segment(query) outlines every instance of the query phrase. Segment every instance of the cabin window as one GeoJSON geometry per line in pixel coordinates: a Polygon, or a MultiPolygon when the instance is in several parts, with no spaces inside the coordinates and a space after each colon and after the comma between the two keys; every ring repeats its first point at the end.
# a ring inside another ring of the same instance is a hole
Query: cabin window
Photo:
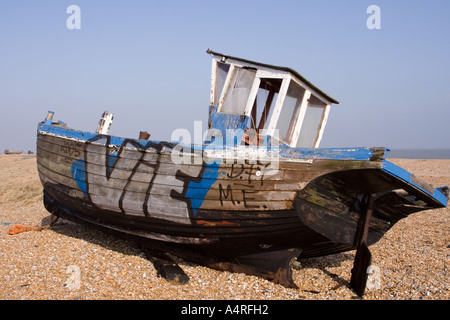
{"type": "Polygon", "coordinates": [[[319,132],[323,119],[324,112],[327,105],[316,97],[312,95],[309,100],[304,119],[300,132],[296,147],[312,148],[315,147],[319,132]]]}
{"type": "Polygon", "coordinates": [[[230,65],[225,63],[217,62],[216,84],[216,87],[214,101],[214,106],[217,106],[225,83],[226,78],[230,68],[230,65]]]}
{"type": "Polygon", "coordinates": [[[270,118],[275,107],[274,107],[276,102],[281,85],[283,79],[269,79],[261,78],[260,85],[258,89],[257,94],[252,110],[251,114],[251,118],[249,122],[248,127],[253,129],[257,129],[258,132],[263,129],[267,129],[270,122],[270,118]]]}
{"type": "Polygon", "coordinates": [[[225,113],[238,114],[244,114],[246,105],[248,100],[251,88],[256,75],[256,71],[249,69],[240,68],[236,68],[234,73],[233,73],[229,88],[222,105],[221,112],[225,113]]]}
{"type": "Polygon", "coordinates": [[[300,86],[295,82],[291,80],[287,92],[284,102],[278,121],[276,128],[279,130],[279,138],[288,144],[290,143],[292,134],[293,133],[296,121],[305,92],[305,89],[300,86]]]}

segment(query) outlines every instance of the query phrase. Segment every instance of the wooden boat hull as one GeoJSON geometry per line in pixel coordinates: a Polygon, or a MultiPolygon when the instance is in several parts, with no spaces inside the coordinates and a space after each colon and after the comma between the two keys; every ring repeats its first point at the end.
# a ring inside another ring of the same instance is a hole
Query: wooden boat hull
{"type": "Polygon", "coordinates": [[[201,161],[205,148],[189,150],[190,164],[175,164],[170,155],[176,145],[165,142],[127,139],[72,130],[42,123],[38,126],[37,143],[37,163],[39,175],[44,188],[44,203],[48,211],[65,218],[93,225],[105,230],[135,239],[146,245],[170,252],[192,261],[220,269],[258,274],[287,286],[295,286],[289,276],[289,267],[293,259],[318,256],[355,249],[357,245],[357,235],[361,217],[369,195],[376,194],[375,206],[367,237],[367,245],[375,243],[399,220],[414,212],[445,206],[447,199],[444,188],[433,189],[403,170],[384,160],[384,151],[376,149],[316,150],[280,150],[276,171],[265,171],[268,165],[260,162],[226,163],[225,158],[212,164],[201,161]],[[279,269],[284,269],[279,280],[279,269]],[[282,156],[289,151],[289,158],[282,156]]]}
{"type": "Polygon", "coordinates": [[[13,150],[5,149],[4,152],[4,154],[22,154],[23,150],[13,150]]]}

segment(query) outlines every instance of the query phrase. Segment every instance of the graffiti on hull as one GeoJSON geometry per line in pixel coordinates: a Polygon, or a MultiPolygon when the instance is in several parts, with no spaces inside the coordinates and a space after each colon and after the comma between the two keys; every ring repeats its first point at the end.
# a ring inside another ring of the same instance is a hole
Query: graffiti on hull
{"type": "MultiPolygon", "coordinates": [[[[253,196],[256,185],[263,185],[263,169],[270,164],[235,164],[221,169],[221,160],[197,165],[176,165],[170,159],[170,153],[176,144],[166,142],[142,141],[131,139],[123,139],[120,145],[111,144],[111,136],[105,135],[96,135],[84,143],[84,154],[71,164],[71,175],[86,198],[95,207],[128,215],[156,218],[182,223],[192,223],[191,219],[196,217],[212,186],[216,184],[214,196],[207,201],[215,201],[218,208],[223,207],[241,209],[267,209],[266,204],[258,204],[253,196]]],[[[65,146],[66,150],[71,150],[69,146],[65,146]]],[[[190,155],[196,152],[189,150],[190,155]]]]}

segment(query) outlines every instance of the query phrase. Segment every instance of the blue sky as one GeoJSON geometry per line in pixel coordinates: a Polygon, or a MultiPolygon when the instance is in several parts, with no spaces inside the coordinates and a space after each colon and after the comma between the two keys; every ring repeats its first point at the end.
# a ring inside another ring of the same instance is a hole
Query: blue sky
{"type": "Polygon", "coordinates": [[[450,0],[415,1],[411,0],[370,1],[356,0],[198,1],[103,1],[61,0],[45,1],[1,0],[0,8],[0,153],[5,149],[35,150],[36,127],[50,109],[56,112],[54,120],[61,120],[80,130],[94,131],[101,114],[105,109],[116,115],[109,134],[136,138],[141,130],[150,132],[154,140],[168,140],[173,130],[179,128],[193,129],[195,120],[207,121],[211,64],[207,49],[252,60],[293,68],[341,103],[333,106],[321,147],[363,147],[382,146],[392,148],[450,148],[449,132],[450,108],[450,0]],[[377,4],[381,10],[381,30],[369,30],[366,25],[368,5],[377,4]],[[81,30],[68,30],[66,8],[77,4],[81,10],[81,30]]]}

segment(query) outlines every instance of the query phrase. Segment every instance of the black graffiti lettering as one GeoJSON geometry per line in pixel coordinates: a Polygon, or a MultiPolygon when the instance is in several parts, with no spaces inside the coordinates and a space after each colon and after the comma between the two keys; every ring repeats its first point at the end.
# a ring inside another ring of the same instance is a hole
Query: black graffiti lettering
{"type": "Polygon", "coordinates": [[[145,216],[149,216],[148,206],[148,202],[150,197],[151,191],[154,185],[154,182],[158,172],[159,171],[161,154],[159,150],[158,152],[158,156],[157,160],[155,164],[146,163],[146,165],[153,168],[153,174],[147,189],[146,192],[145,200],[143,204],[143,211],[145,216]]]}
{"type": "Polygon", "coordinates": [[[81,153],[79,149],[81,148],[81,145],[79,144],[81,143],[64,141],[63,143],[64,144],[60,146],[60,152],[61,152],[71,157],[75,157],[75,158],[79,157],[81,153]]]}
{"type": "Polygon", "coordinates": [[[263,185],[264,175],[264,173],[269,166],[272,164],[269,163],[265,163],[267,164],[263,164],[264,168],[263,170],[257,169],[260,170],[260,182],[261,186],[263,185]]]}
{"type": "Polygon", "coordinates": [[[255,201],[256,198],[249,196],[258,192],[251,189],[256,186],[245,184],[239,183],[235,183],[227,184],[225,188],[220,182],[219,187],[219,199],[221,206],[223,206],[223,202],[227,200],[231,200],[232,205],[238,205],[242,204],[246,208],[257,208],[261,207],[257,204],[249,204],[248,201],[255,201]],[[240,200],[239,194],[242,194],[242,200],[240,200]],[[236,194],[238,195],[236,198],[236,194]]]}
{"type": "Polygon", "coordinates": [[[244,165],[242,164],[240,164],[240,171],[236,171],[235,173],[235,164],[232,164],[231,167],[231,172],[229,173],[227,173],[227,177],[231,179],[233,179],[239,177],[240,177],[244,170],[244,165]]]}
{"type": "Polygon", "coordinates": [[[185,195],[188,191],[190,183],[200,183],[205,172],[207,166],[202,166],[200,171],[197,176],[192,176],[178,169],[175,175],[175,178],[183,182],[183,188],[181,193],[173,189],[172,189],[170,193],[170,197],[177,200],[185,202],[187,206],[189,213],[190,217],[194,216],[192,207],[192,203],[190,198],[185,195]]]}
{"type": "Polygon", "coordinates": [[[226,189],[223,188],[221,182],[219,185],[219,199],[222,206],[223,206],[223,199],[228,200],[229,195],[231,197],[231,201],[233,204],[234,206],[235,202],[233,198],[233,192],[231,188],[231,185],[227,185],[226,189]]]}
{"type": "MultiPolygon", "coordinates": [[[[118,200],[118,209],[125,214],[123,203],[126,195],[135,175],[139,170],[139,166],[145,166],[153,168],[152,176],[146,191],[142,206],[142,209],[145,216],[149,216],[148,209],[148,202],[160,164],[161,152],[163,148],[167,148],[169,151],[175,144],[164,142],[157,142],[149,141],[144,145],[137,141],[132,139],[124,139],[121,145],[115,145],[111,146],[111,137],[106,135],[97,135],[86,142],[84,150],[84,160],[87,166],[89,165],[88,156],[88,147],[94,143],[103,140],[104,154],[105,163],[104,164],[106,181],[110,180],[112,174],[117,167],[118,161],[125,158],[123,156],[125,151],[131,149],[139,152],[139,157],[136,159],[130,159],[132,165],[124,171],[129,173],[126,178],[122,177],[121,180],[126,180],[118,200]],[[147,151],[156,151],[158,156],[155,162],[150,162],[143,159],[147,151]]],[[[86,191],[91,203],[95,205],[90,195],[90,184],[88,180],[89,174],[86,174],[86,191]]]]}
{"type": "MultiPolygon", "coordinates": [[[[253,168],[254,164],[251,164],[250,166],[250,170],[246,170],[245,173],[246,174],[248,175],[248,183],[251,183],[251,177],[253,172],[253,168]]],[[[259,166],[256,171],[255,172],[259,171],[259,166]]]]}
{"type": "Polygon", "coordinates": [[[248,197],[248,194],[253,194],[257,193],[256,191],[243,189],[242,192],[244,207],[247,208],[259,208],[259,205],[251,205],[246,202],[248,201],[254,200],[256,199],[252,197],[248,197]]]}
{"type": "Polygon", "coordinates": [[[246,160],[247,167],[243,164],[232,164],[230,173],[227,173],[227,178],[231,179],[242,180],[246,179],[249,185],[255,180],[259,180],[261,185],[263,185],[264,175],[265,169],[270,166],[270,163],[260,164],[262,163],[253,164],[249,164],[246,160]],[[260,168],[263,167],[263,169],[260,168]]]}
{"type": "MultiPolygon", "coordinates": [[[[203,181],[207,166],[203,163],[192,176],[178,169],[174,175],[166,173],[167,163],[161,163],[176,145],[172,143],[147,141],[143,142],[132,139],[124,139],[117,143],[111,144],[111,136],[105,135],[97,135],[84,143],[84,159],[86,166],[86,192],[89,200],[96,207],[104,205],[112,207],[126,215],[127,199],[132,197],[137,198],[142,209],[140,213],[149,218],[151,209],[152,193],[154,186],[163,183],[171,183],[170,179],[176,179],[184,182],[181,190],[170,189],[170,201],[175,200],[185,202],[190,217],[194,217],[191,195],[196,193],[201,188],[196,185],[203,181]],[[114,189],[109,198],[94,203],[90,191],[97,195],[107,189],[114,189]],[[104,161],[104,171],[98,172],[100,166],[95,166],[95,161],[100,155],[104,161]],[[142,181],[149,184],[142,187],[139,192],[133,191],[142,181]],[[90,185],[90,173],[96,180],[95,184],[90,185]],[[152,160],[145,160],[147,154],[151,153],[152,160]],[[160,175],[159,170],[165,171],[165,176],[160,175]],[[95,144],[93,153],[89,148],[95,144]],[[190,193],[186,196],[189,189],[190,193]]],[[[248,208],[259,208],[255,195],[258,191],[253,190],[258,183],[263,184],[264,174],[264,169],[268,167],[269,163],[250,163],[246,160],[244,164],[232,164],[229,172],[218,181],[219,201],[222,207],[225,201],[233,206],[238,205],[248,208]]],[[[82,144],[69,144],[61,146],[61,152],[69,156],[78,157],[83,149],[82,144]]],[[[191,147],[190,151],[192,155],[200,150],[195,150],[191,147]]],[[[185,148],[183,152],[189,153],[189,148],[185,148]]],[[[159,200],[155,194],[156,206],[159,200]]],[[[176,171],[172,164],[170,170],[176,171]]],[[[196,209],[198,209],[198,203],[194,203],[196,209]]]]}

